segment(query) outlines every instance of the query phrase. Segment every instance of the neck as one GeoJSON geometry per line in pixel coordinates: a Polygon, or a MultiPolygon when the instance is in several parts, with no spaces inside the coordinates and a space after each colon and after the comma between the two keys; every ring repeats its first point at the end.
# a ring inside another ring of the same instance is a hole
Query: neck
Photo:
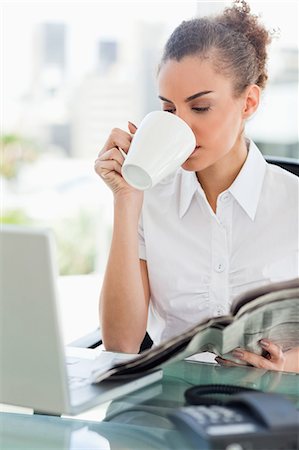
{"type": "Polygon", "coordinates": [[[227,155],[208,168],[196,173],[198,181],[199,181],[206,195],[208,201],[213,211],[216,212],[217,199],[220,193],[228,189],[236,178],[242,167],[247,157],[247,145],[244,136],[236,142],[234,146],[227,155]]]}

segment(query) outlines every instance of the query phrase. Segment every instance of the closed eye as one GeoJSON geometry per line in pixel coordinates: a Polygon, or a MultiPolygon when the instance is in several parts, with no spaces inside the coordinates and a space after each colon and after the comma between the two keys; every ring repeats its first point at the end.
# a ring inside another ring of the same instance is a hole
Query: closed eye
{"type": "Polygon", "coordinates": [[[163,111],[171,113],[175,113],[175,108],[167,108],[163,109],[163,111]]]}
{"type": "Polygon", "coordinates": [[[210,110],[212,108],[208,107],[193,107],[192,109],[197,112],[206,112],[210,110]]]}
{"type": "MultiPolygon", "coordinates": [[[[209,105],[208,107],[193,107],[192,110],[198,113],[203,113],[209,111],[211,109],[209,105]]],[[[176,110],[175,108],[169,108],[165,107],[164,109],[163,107],[163,111],[168,112],[173,114],[177,111],[176,110]]]]}

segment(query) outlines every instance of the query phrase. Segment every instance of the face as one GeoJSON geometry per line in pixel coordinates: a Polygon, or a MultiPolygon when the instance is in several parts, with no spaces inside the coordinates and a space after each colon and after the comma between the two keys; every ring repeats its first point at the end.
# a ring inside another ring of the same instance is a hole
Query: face
{"type": "Polygon", "coordinates": [[[246,105],[246,96],[236,98],[233,94],[232,80],[215,72],[210,59],[203,59],[196,56],[188,56],[179,61],[169,60],[161,67],[158,78],[159,94],[163,109],[179,116],[189,125],[195,134],[197,146],[192,154],[182,166],[185,170],[200,171],[224,162],[228,163],[231,158],[235,157],[239,150],[239,143],[244,125],[244,105],[246,105]]]}

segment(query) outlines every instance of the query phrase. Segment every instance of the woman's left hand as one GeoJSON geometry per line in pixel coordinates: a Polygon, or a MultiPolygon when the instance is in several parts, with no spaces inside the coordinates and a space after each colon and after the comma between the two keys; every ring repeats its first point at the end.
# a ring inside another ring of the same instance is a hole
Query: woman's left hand
{"type": "Polygon", "coordinates": [[[229,366],[238,366],[246,364],[259,368],[268,370],[272,370],[283,371],[285,367],[286,360],[285,355],[280,347],[267,339],[260,339],[259,344],[266,353],[266,356],[260,356],[253,353],[240,348],[235,349],[232,353],[234,357],[244,362],[244,364],[239,364],[232,361],[227,360],[220,357],[216,357],[215,359],[219,364],[229,366]]]}

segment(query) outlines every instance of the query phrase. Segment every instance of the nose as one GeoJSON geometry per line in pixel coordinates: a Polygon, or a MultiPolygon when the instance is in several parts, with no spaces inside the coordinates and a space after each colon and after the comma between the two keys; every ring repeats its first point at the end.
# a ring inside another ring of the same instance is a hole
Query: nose
{"type": "Polygon", "coordinates": [[[189,115],[186,113],[181,112],[177,112],[177,114],[176,115],[188,124],[191,129],[192,129],[193,133],[195,133],[195,126],[189,115]]]}

